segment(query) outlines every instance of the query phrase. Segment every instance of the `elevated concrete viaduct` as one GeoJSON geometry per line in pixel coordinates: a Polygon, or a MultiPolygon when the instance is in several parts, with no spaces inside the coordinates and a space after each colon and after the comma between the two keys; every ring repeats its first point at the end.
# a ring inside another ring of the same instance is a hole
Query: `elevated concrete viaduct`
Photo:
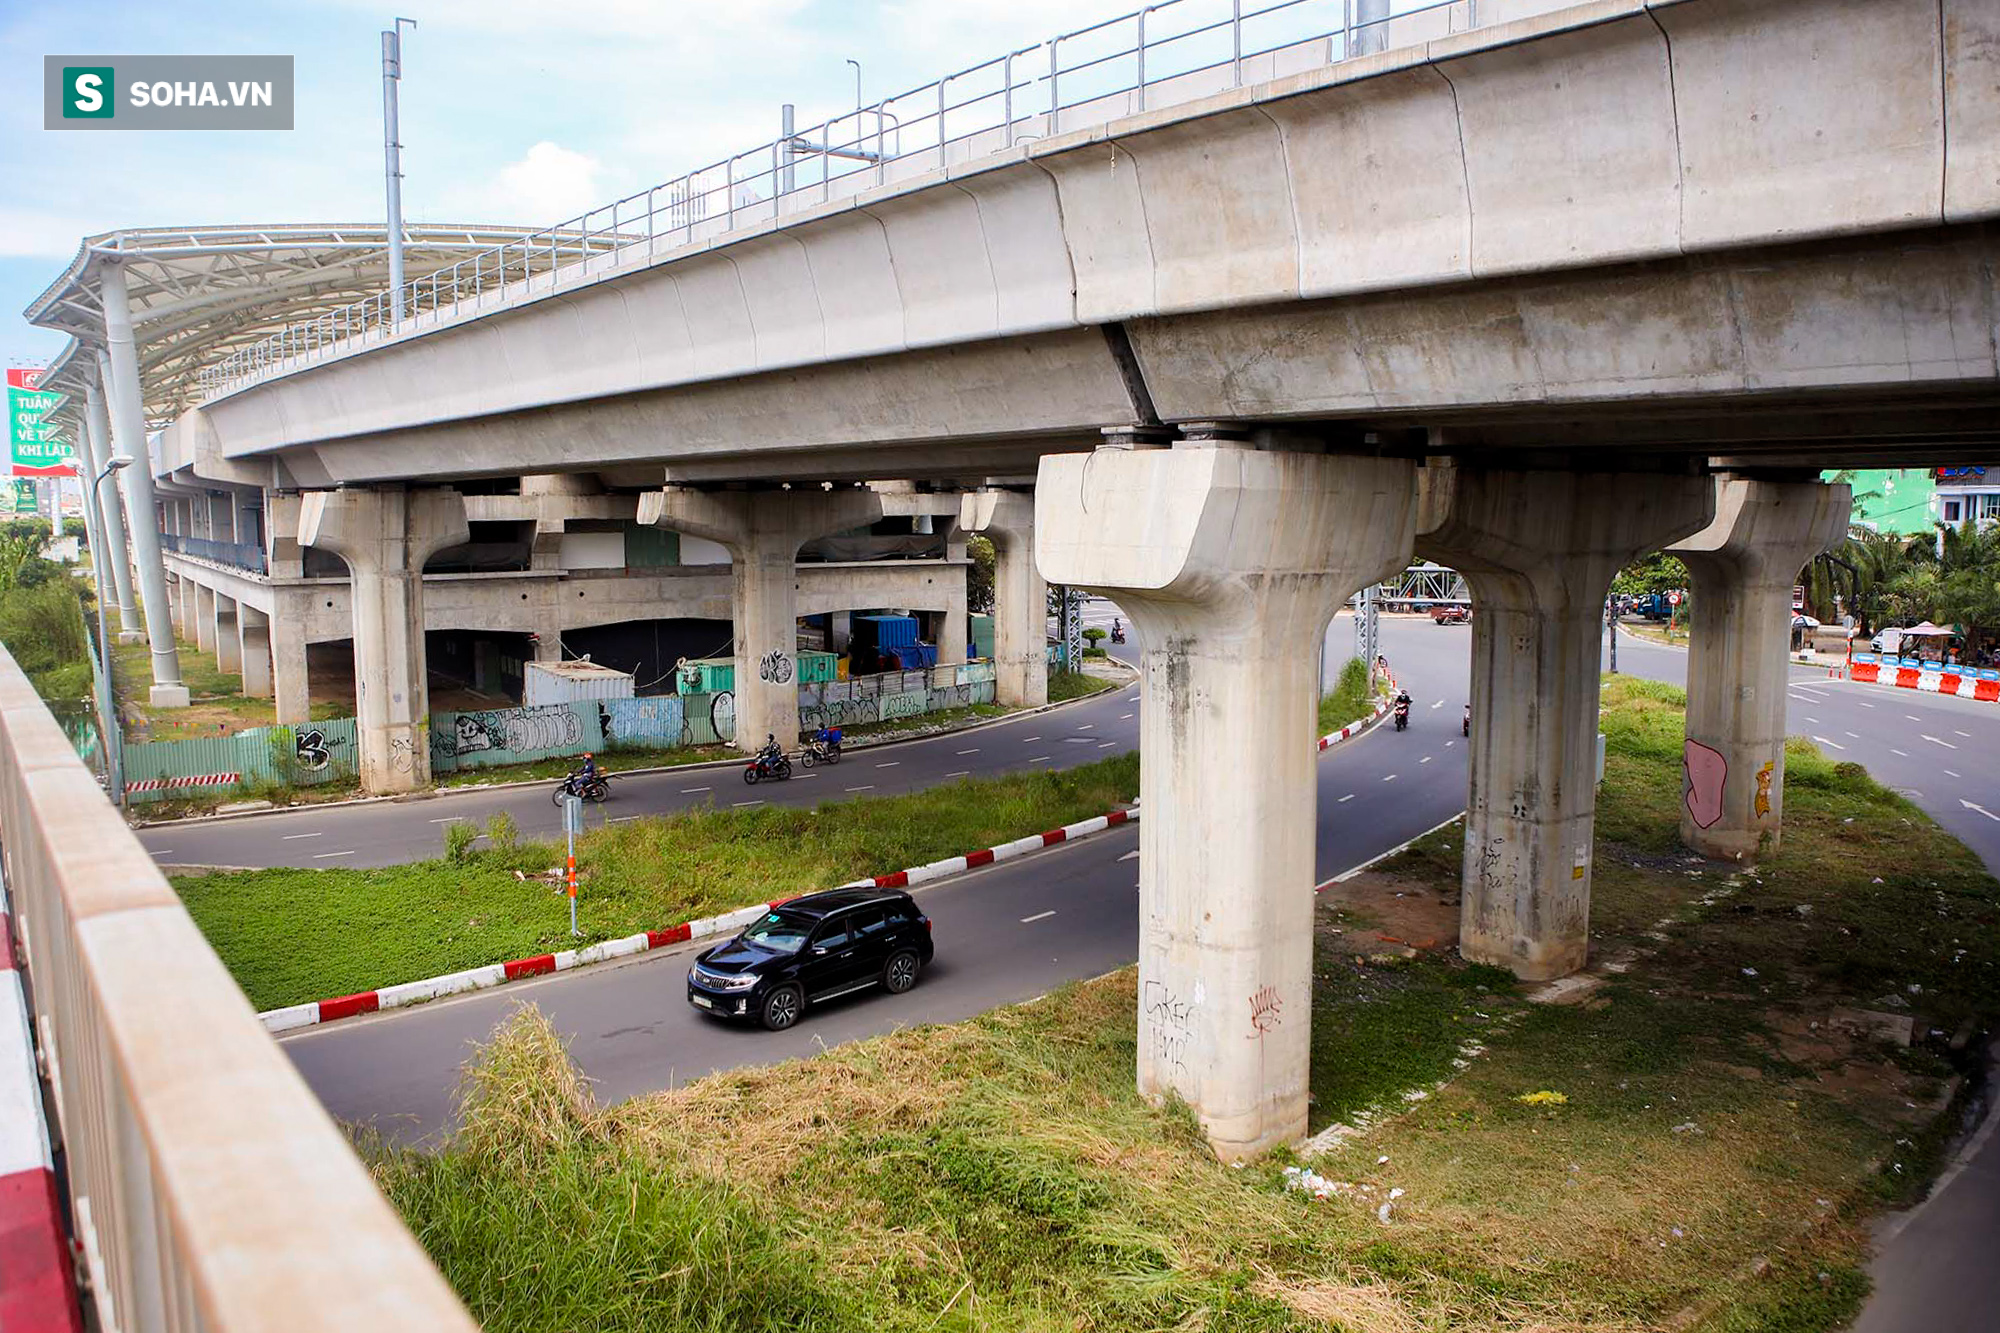
{"type": "MultiPolygon", "coordinates": [[[[1766,617],[1772,593],[1845,519],[1845,496],[1812,480],[1823,466],[1984,456],[2000,441],[2000,11],[1985,0],[1596,0],[956,158],[841,197],[800,189],[733,232],[713,223],[677,246],[616,249],[387,338],[353,339],[225,379],[162,438],[162,465],[217,480],[319,491],[586,469],[741,550],[774,551],[828,520],[761,516],[764,497],[889,478],[967,486],[1038,474],[1034,508],[989,490],[960,515],[997,536],[1015,601],[1036,586],[1012,555],[1032,540],[1041,576],[1116,594],[1145,635],[1146,748],[1139,1086],[1188,1098],[1225,1156],[1248,1154],[1302,1132],[1308,1024],[1309,649],[1342,596],[1421,553],[1466,571],[1476,598],[1475,737],[1465,862],[1464,952],[1539,980],[1576,969],[1588,955],[1596,617],[1619,563],[1682,542],[1715,615],[1712,652],[1691,674],[1690,739],[1721,757],[1721,787],[1689,777],[1690,842],[1744,856],[1777,836],[1781,809],[1766,617]]],[[[739,606],[792,586],[776,569],[738,589],[739,606]]]]}

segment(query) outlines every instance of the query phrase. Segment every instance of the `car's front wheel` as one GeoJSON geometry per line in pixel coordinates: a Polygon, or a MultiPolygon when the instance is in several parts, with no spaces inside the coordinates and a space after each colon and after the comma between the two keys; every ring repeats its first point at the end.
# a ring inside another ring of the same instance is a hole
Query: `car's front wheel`
{"type": "Polygon", "coordinates": [[[916,952],[908,950],[901,950],[891,956],[884,966],[883,983],[884,989],[893,995],[907,992],[916,984],[921,964],[916,952]]]}
{"type": "Polygon", "coordinates": [[[803,1006],[803,996],[797,987],[788,985],[776,988],[768,994],[763,1004],[761,1015],[762,1024],[770,1031],[781,1031],[789,1028],[796,1023],[801,1014],[803,1006]]]}

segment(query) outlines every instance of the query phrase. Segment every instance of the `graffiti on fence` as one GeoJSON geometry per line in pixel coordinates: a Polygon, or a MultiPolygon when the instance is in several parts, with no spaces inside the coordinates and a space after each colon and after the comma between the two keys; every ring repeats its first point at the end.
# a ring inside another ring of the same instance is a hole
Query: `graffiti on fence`
{"type": "Polygon", "coordinates": [[[781,685],[791,682],[794,674],[794,666],[791,658],[781,651],[774,651],[761,657],[759,664],[759,677],[766,682],[781,685]]]}
{"type": "Polygon", "coordinates": [[[433,767],[439,771],[513,763],[537,758],[576,754],[603,744],[602,710],[596,701],[436,715],[429,738],[433,767]]]}
{"type": "Polygon", "coordinates": [[[606,748],[656,748],[688,744],[682,697],[676,694],[656,697],[609,700],[602,702],[606,748]]]}
{"type": "Polygon", "coordinates": [[[331,752],[325,733],[319,728],[299,728],[294,737],[294,760],[305,771],[316,772],[327,767],[331,758],[331,752]]]}
{"type": "Polygon", "coordinates": [[[879,703],[880,720],[886,721],[920,715],[928,710],[929,696],[927,691],[916,690],[881,696],[879,703]]]}

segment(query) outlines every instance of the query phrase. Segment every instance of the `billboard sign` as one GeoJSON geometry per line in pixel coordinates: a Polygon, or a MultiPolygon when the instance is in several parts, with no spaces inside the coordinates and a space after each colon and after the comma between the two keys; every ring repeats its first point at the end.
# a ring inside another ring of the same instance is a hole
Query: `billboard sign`
{"type": "Polygon", "coordinates": [[[62,402],[63,394],[39,389],[42,369],[16,367],[6,370],[6,387],[10,449],[10,476],[17,477],[61,476],[75,475],[71,446],[55,438],[54,427],[46,423],[44,416],[62,402]]]}

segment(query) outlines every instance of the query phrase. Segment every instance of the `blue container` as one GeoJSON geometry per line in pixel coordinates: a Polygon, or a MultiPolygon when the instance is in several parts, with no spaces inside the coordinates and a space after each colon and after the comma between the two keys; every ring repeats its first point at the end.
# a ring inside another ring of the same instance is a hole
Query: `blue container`
{"type": "Polygon", "coordinates": [[[856,616],[852,622],[855,636],[883,652],[915,644],[918,640],[918,625],[914,616],[856,616]]]}

